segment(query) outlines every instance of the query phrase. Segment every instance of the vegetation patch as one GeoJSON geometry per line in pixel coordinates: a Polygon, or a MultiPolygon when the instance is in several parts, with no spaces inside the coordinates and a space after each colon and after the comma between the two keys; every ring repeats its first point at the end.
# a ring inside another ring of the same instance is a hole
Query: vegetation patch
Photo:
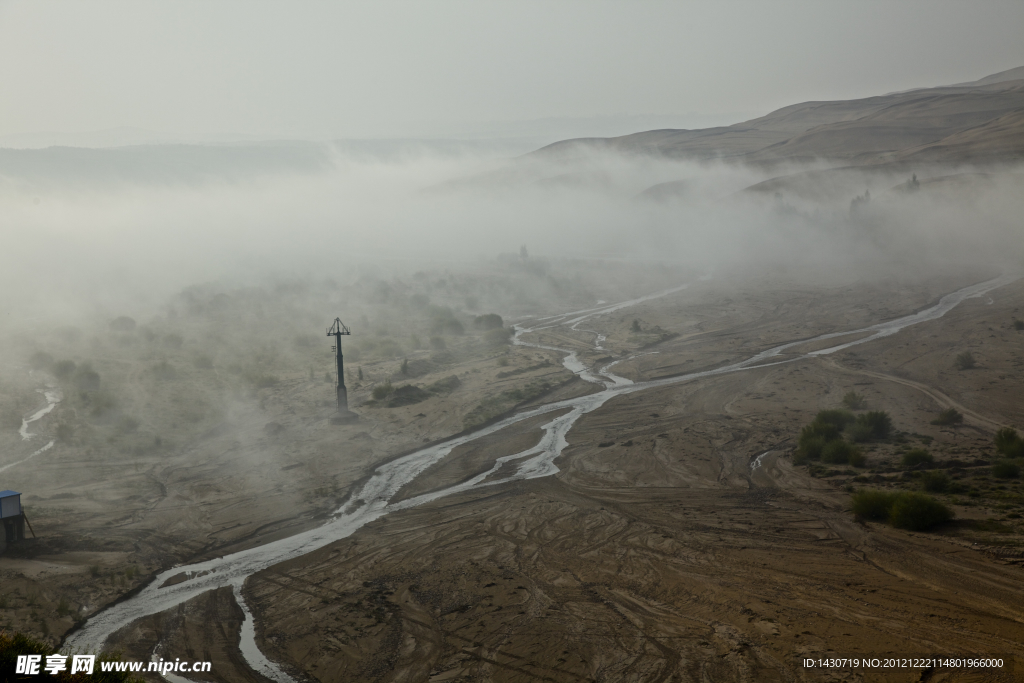
{"type": "Polygon", "coordinates": [[[930,422],[932,425],[947,426],[956,425],[963,422],[963,416],[960,412],[953,408],[949,408],[939,413],[938,417],[930,422]]]}
{"type": "Polygon", "coordinates": [[[997,431],[994,441],[994,445],[999,453],[1009,458],[1024,458],[1024,441],[1013,428],[1005,428],[997,431]]]}
{"type": "Polygon", "coordinates": [[[906,468],[916,467],[922,465],[930,465],[934,463],[934,458],[932,454],[925,449],[918,448],[907,451],[903,456],[901,460],[901,465],[906,468]]]}
{"type": "Polygon", "coordinates": [[[992,468],[992,473],[994,477],[1002,479],[1016,479],[1020,477],[1021,473],[1021,466],[1016,462],[1009,459],[1004,459],[995,463],[992,468]]]}
{"type": "Polygon", "coordinates": [[[871,412],[856,416],[848,410],[836,409],[819,411],[813,422],[802,429],[798,442],[798,447],[794,455],[794,464],[806,465],[813,461],[819,460],[828,464],[847,464],[857,467],[865,466],[866,460],[862,450],[853,444],[875,438],[876,434],[888,434],[891,429],[891,420],[887,414],[879,411],[871,412]]]}
{"type": "Polygon", "coordinates": [[[851,391],[844,395],[842,402],[845,407],[851,410],[860,410],[866,408],[867,403],[865,397],[853,391],[851,391]]]}
{"type": "Polygon", "coordinates": [[[852,510],[857,519],[884,521],[897,528],[919,531],[925,530],[952,519],[954,515],[953,511],[935,498],[922,493],[909,491],[895,492],[876,490],[861,490],[852,495],[852,510]]]}

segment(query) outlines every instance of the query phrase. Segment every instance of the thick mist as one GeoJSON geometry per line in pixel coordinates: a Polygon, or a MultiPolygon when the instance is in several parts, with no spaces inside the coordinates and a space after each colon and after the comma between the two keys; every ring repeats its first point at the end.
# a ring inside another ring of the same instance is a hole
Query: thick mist
{"type": "Polygon", "coordinates": [[[212,160],[208,150],[196,162],[176,147],[114,150],[95,168],[84,162],[55,174],[28,157],[5,163],[6,176],[0,184],[0,218],[6,246],[2,255],[2,312],[12,328],[26,322],[151,308],[188,285],[211,282],[252,284],[275,278],[355,282],[368,267],[409,274],[428,267],[488,269],[500,254],[518,253],[521,246],[555,264],[562,259],[606,260],[647,261],[691,267],[851,269],[867,272],[902,272],[959,264],[1005,268],[1020,264],[1021,172],[975,173],[970,169],[831,170],[820,166],[770,168],[598,154],[552,161],[536,154],[509,160],[468,150],[446,155],[424,147],[376,156],[327,146],[300,154],[233,154],[212,160]]]}

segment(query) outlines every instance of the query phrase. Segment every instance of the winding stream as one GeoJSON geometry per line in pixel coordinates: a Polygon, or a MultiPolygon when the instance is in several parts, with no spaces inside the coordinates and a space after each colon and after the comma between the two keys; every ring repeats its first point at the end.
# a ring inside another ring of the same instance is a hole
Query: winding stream
{"type": "MultiPolygon", "coordinates": [[[[39,389],[39,393],[43,394],[47,402],[46,406],[38,410],[28,417],[23,418],[21,426],[18,431],[23,441],[31,440],[36,435],[28,431],[30,424],[39,420],[51,412],[62,399],[62,393],[55,387],[49,384],[46,389],[39,389]]],[[[55,441],[52,440],[23,459],[0,466],[0,472],[4,471],[29,460],[53,448],[55,441]]]]}
{"type": "MultiPolygon", "coordinates": [[[[574,351],[522,341],[523,334],[557,326],[577,327],[582,321],[686,289],[685,285],[616,304],[545,318],[531,329],[517,324],[513,344],[564,352],[563,366],[587,381],[603,386],[601,391],[532,408],[475,431],[420,450],[379,466],[359,491],[322,526],[277,541],[218,558],[166,570],[132,598],[116,604],[90,618],[83,628],[69,637],[65,646],[85,651],[100,650],[108,636],[137,619],[167,610],[210,590],[229,585],[245,614],[240,649],[252,668],[270,679],[284,682],[293,680],[278,666],[265,657],[256,645],[253,618],[240,593],[244,582],[251,575],[269,567],[306,554],[347,537],[365,525],[389,513],[413,507],[460,492],[513,481],[551,476],[559,471],[554,462],[567,445],[566,434],[581,416],[593,411],[616,396],[754,368],[781,364],[828,354],[896,333],[906,327],[939,318],[964,300],[980,296],[1020,278],[1016,273],[966,287],[943,297],[937,304],[916,313],[861,329],[839,332],[779,345],[738,362],[710,370],[648,381],[634,382],[611,373],[612,362],[594,373],[581,362],[574,351]],[[536,446],[513,455],[498,458],[491,469],[463,483],[391,504],[391,498],[403,487],[458,447],[527,419],[565,409],[570,410],[543,425],[544,435],[536,446]],[[859,332],[871,334],[851,342],[790,357],[779,358],[788,349],[811,342],[843,337],[859,332]],[[179,583],[161,588],[166,579],[184,572],[190,577],[179,583]],[[512,474],[498,477],[498,472],[508,463],[518,463],[512,474]]],[[[604,338],[597,333],[597,349],[604,338]]]]}

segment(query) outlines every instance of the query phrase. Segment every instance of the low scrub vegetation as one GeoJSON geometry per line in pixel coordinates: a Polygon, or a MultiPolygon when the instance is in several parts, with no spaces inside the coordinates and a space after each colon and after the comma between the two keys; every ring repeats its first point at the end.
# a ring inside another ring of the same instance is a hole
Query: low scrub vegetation
{"type": "Polygon", "coordinates": [[[878,490],[861,490],[852,495],[852,509],[857,519],[884,521],[897,528],[919,531],[931,528],[938,524],[951,520],[954,515],[951,509],[934,498],[920,492],[894,492],[878,490]]]}
{"type": "Polygon", "coordinates": [[[1009,458],[1024,458],[1024,441],[1013,428],[1003,428],[997,432],[994,440],[994,444],[998,452],[1002,455],[1009,458]]]}
{"type": "Polygon", "coordinates": [[[860,410],[865,408],[867,404],[865,397],[859,394],[854,391],[850,391],[844,395],[842,402],[845,407],[851,410],[860,410]]]}
{"type": "Polygon", "coordinates": [[[994,477],[1002,479],[1016,479],[1020,477],[1021,473],[1021,468],[1019,464],[1013,460],[1008,459],[1004,459],[995,463],[992,468],[992,473],[994,477]]]}
{"type": "Polygon", "coordinates": [[[960,412],[953,408],[949,408],[940,412],[937,418],[931,421],[931,425],[947,426],[956,425],[963,422],[963,416],[960,412]]]}
{"type": "Polygon", "coordinates": [[[863,467],[866,463],[865,457],[856,443],[889,437],[892,429],[892,423],[887,413],[880,411],[872,411],[858,416],[847,410],[838,409],[822,410],[816,416],[814,421],[802,429],[798,442],[798,447],[794,456],[794,463],[800,465],[816,460],[831,464],[847,464],[857,467],[863,467]]]}
{"type": "Polygon", "coordinates": [[[907,451],[901,458],[901,465],[906,468],[916,467],[922,465],[930,465],[934,463],[934,458],[932,454],[925,449],[918,448],[907,451]]]}
{"type": "Polygon", "coordinates": [[[935,493],[941,493],[949,491],[953,488],[953,481],[946,472],[939,470],[930,470],[932,471],[923,472],[919,480],[924,491],[935,493]]]}

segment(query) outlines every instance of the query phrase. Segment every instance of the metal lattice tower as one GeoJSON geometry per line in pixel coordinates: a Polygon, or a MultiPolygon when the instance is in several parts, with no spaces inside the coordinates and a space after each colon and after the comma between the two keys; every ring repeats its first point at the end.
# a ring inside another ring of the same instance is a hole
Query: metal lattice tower
{"type": "Polygon", "coordinates": [[[331,349],[336,352],[337,378],[337,388],[336,386],[338,409],[339,413],[345,414],[349,413],[347,401],[347,389],[344,382],[344,376],[343,357],[341,339],[341,335],[351,335],[350,331],[340,320],[340,318],[336,318],[333,324],[327,331],[327,337],[335,336],[335,344],[331,349]]]}

